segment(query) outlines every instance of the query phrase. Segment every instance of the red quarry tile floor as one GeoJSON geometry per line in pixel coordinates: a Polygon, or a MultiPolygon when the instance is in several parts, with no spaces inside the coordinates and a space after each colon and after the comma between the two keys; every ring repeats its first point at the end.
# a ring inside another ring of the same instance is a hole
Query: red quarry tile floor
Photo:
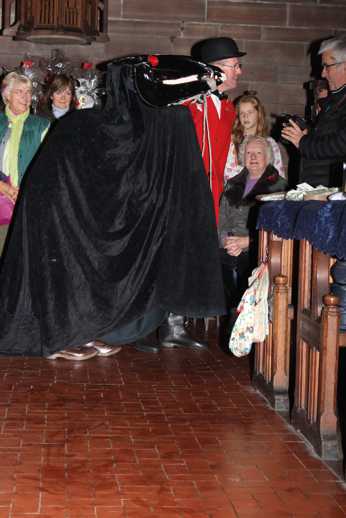
{"type": "Polygon", "coordinates": [[[303,441],[266,403],[249,384],[249,358],[237,359],[224,353],[218,348],[214,327],[209,331],[210,351],[182,350],[166,350],[157,355],[141,353],[127,346],[116,356],[77,363],[60,360],[52,361],[30,358],[0,358],[0,518],[115,518],[122,517],[147,518],[287,518],[334,518],[346,516],[346,487],[328,467],[316,458],[303,441]]]}

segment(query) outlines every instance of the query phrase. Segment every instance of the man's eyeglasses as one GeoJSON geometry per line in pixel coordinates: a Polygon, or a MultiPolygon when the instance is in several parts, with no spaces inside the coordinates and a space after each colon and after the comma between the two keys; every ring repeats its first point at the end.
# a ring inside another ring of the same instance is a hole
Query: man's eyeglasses
{"type": "Polygon", "coordinates": [[[344,61],[340,61],[342,62],[337,62],[328,64],[326,63],[322,63],[322,69],[324,69],[328,70],[330,68],[340,64],[344,63],[344,61]]]}
{"type": "Polygon", "coordinates": [[[220,66],[223,67],[229,68],[235,70],[240,70],[242,69],[242,65],[241,63],[237,63],[232,65],[228,64],[222,64],[221,62],[220,66]]]}

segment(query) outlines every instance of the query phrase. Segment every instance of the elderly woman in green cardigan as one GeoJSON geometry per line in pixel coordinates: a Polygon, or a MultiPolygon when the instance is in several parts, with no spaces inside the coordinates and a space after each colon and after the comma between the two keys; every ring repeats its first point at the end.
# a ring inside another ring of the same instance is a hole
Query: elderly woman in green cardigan
{"type": "Polygon", "coordinates": [[[5,111],[0,114],[0,255],[17,197],[20,184],[25,172],[38,149],[48,129],[49,121],[43,118],[30,114],[30,110],[32,95],[32,84],[30,78],[12,71],[2,80],[1,91],[2,97],[5,104],[5,111]]]}

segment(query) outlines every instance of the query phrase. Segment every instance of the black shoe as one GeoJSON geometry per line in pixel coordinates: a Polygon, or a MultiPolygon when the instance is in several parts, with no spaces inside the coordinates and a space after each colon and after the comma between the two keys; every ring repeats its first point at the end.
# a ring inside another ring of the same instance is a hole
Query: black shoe
{"type": "Polygon", "coordinates": [[[190,347],[202,349],[208,348],[207,343],[194,339],[189,335],[185,327],[184,322],[184,317],[170,313],[166,321],[160,326],[159,331],[159,342],[161,347],[173,348],[174,347],[190,347]]]}
{"type": "Polygon", "coordinates": [[[155,345],[150,341],[146,338],[142,338],[144,339],[137,340],[134,345],[135,349],[142,352],[154,353],[158,353],[160,349],[158,345],[155,345]]]}

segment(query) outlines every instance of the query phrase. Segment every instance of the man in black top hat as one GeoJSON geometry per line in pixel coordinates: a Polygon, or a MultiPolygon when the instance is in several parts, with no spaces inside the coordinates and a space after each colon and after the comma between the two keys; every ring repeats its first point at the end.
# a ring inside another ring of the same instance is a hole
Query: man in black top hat
{"type": "Polygon", "coordinates": [[[218,220],[219,204],[221,194],[223,190],[225,166],[231,143],[231,134],[235,116],[235,109],[231,100],[227,98],[225,93],[234,90],[237,86],[238,79],[242,72],[239,58],[247,54],[240,51],[236,43],[232,38],[223,37],[205,39],[194,44],[191,50],[191,54],[194,59],[218,66],[223,72],[226,78],[223,82],[204,104],[196,102],[190,104],[189,107],[192,114],[203,156],[205,168],[209,179],[214,201],[216,220],[218,220]]]}
{"type": "MultiPolygon", "coordinates": [[[[225,61],[229,59],[238,58],[246,55],[246,52],[241,52],[233,39],[228,37],[216,37],[202,40],[194,44],[191,50],[191,55],[194,59],[202,61],[206,63],[217,64],[222,61],[225,61]]],[[[223,82],[219,91],[228,90],[223,82]]],[[[225,73],[227,75],[226,70],[225,73]]]]}
{"type": "MultiPolygon", "coordinates": [[[[219,203],[224,183],[224,172],[227,159],[231,146],[231,134],[235,116],[235,109],[233,104],[224,93],[236,88],[238,78],[241,74],[241,65],[238,59],[247,53],[240,51],[235,41],[227,37],[218,37],[203,40],[196,43],[191,50],[191,56],[198,61],[218,66],[223,72],[225,77],[223,83],[218,86],[217,90],[204,101],[190,103],[188,106],[191,112],[203,157],[205,169],[208,176],[214,203],[216,222],[218,219],[219,203]]],[[[160,345],[164,347],[206,347],[204,343],[191,337],[184,326],[185,316],[170,313],[168,317],[159,330],[160,345]]]]}

